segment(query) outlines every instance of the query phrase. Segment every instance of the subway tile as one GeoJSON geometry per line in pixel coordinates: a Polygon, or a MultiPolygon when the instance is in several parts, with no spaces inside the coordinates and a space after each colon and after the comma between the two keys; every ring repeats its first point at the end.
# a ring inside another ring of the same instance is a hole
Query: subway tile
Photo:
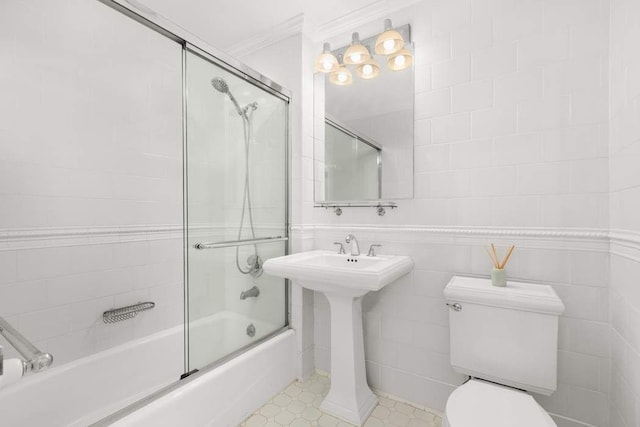
{"type": "Polygon", "coordinates": [[[433,64],[432,83],[434,88],[441,88],[453,86],[457,84],[468,82],[470,79],[470,60],[469,56],[464,56],[450,60],[433,64]]]}
{"type": "Polygon", "coordinates": [[[569,126],[571,115],[571,100],[569,96],[556,97],[524,101],[518,105],[518,130],[521,132],[531,132],[558,129],[569,126]]]}
{"type": "Polygon", "coordinates": [[[533,67],[541,66],[566,59],[569,55],[569,32],[564,30],[551,33],[544,33],[524,38],[518,41],[518,70],[522,70],[533,67]]]}
{"type": "Polygon", "coordinates": [[[491,20],[487,19],[474,22],[468,25],[458,27],[451,35],[452,53],[453,57],[458,57],[473,52],[491,47],[493,40],[493,26],[491,20]]]}
{"type": "Polygon", "coordinates": [[[487,167],[491,165],[492,152],[491,149],[491,139],[486,139],[484,140],[473,140],[449,144],[450,150],[450,167],[453,169],[461,169],[487,167]]]}
{"type": "Polygon", "coordinates": [[[427,92],[417,94],[415,101],[415,115],[416,119],[428,118],[450,114],[451,112],[451,95],[449,87],[444,89],[434,90],[427,92]]]}
{"type": "Polygon", "coordinates": [[[478,110],[491,107],[493,104],[493,82],[490,80],[484,80],[480,81],[476,81],[466,84],[458,85],[452,88],[451,97],[451,103],[452,112],[455,113],[478,110]]]}
{"type": "Polygon", "coordinates": [[[516,109],[512,106],[497,106],[497,107],[471,112],[472,130],[472,138],[485,138],[506,135],[516,132],[516,109]]]}
{"type": "Polygon", "coordinates": [[[516,43],[510,43],[508,44],[501,44],[485,50],[472,53],[471,60],[471,78],[474,80],[481,79],[494,78],[512,72],[516,71],[516,43]]]}
{"type": "Polygon", "coordinates": [[[498,166],[504,166],[511,165],[516,166],[528,163],[542,162],[542,135],[538,133],[532,134],[527,134],[503,136],[494,138],[492,149],[492,164],[498,166]]]}
{"type": "Polygon", "coordinates": [[[495,105],[512,105],[524,101],[543,97],[543,86],[542,71],[539,67],[535,69],[506,74],[495,79],[495,105]]]}
{"type": "Polygon", "coordinates": [[[459,114],[437,117],[431,120],[431,139],[434,144],[458,141],[470,139],[471,135],[471,119],[468,113],[459,114]]]}

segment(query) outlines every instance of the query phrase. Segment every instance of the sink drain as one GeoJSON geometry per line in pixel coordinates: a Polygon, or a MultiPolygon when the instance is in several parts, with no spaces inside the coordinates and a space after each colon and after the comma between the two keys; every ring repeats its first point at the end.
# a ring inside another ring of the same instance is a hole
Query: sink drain
{"type": "Polygon", "coordinates": [[[246,329],[246,334],[250,337],[254,337],[256,332],[256,328],[255,328],[254,324],[250,324],[246,329]]]}

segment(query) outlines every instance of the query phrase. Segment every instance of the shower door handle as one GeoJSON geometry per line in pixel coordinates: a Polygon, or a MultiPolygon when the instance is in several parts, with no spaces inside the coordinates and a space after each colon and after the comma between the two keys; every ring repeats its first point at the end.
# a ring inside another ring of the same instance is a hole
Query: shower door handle
{"type": "Polygon", "coordinates": [[[254,245],[263,243],[282,242],[287,241],[289,237],[276,236],[272,237],[260,238],[247,239],[228,241],[223,241],[211,243],[196,243],[193,247],[200,250],[205,249],[210,249],[232,247],[250,245],[254,245]]]}

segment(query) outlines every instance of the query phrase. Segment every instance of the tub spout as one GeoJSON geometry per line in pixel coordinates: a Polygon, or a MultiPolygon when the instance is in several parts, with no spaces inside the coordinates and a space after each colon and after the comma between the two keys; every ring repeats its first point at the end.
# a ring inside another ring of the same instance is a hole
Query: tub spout
{"type": "Polygon", "coordinates": [[[254,298],[259,296],[260,295],[260,291],[258,287],[257,286],[253,286],[253,287],[245,291],[241,292],[240,297],[241,300],[244,300],[248,298],[253,297],[254,298]]]}

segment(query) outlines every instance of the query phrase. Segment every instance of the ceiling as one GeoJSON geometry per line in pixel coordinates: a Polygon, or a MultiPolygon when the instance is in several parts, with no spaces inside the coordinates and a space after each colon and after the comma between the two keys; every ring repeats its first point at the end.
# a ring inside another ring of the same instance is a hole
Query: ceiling
{"type": "Polygon", "coordinates": [[[235,45],[269,32],[274,27],[304,13],[305,25],[311,25],[317,28],[328,24],[337,19],[361,9],[377,5],[388,7],[393,3],[403,3],[396,0],[256,0],[233,1],[211,0],[137,0],[128,2],[142,4],[221,50],[228,51],[235,45]]]}

